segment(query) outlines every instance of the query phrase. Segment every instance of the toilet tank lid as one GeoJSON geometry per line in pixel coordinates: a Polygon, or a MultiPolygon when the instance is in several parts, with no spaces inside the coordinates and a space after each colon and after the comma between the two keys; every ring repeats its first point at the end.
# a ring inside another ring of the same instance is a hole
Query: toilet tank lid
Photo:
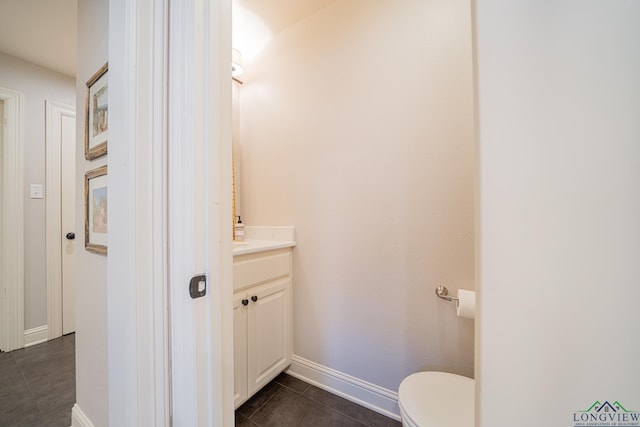
{"type": "Polygon", "coordinates": [[[409,418],[416,425],[427,427],[472,427],[474,423],[474,409],[475,383],[473,379],[450,373],[428,371],[413,374],[403,380],[399,388],[399,403],[404,415],[409,418]]]}

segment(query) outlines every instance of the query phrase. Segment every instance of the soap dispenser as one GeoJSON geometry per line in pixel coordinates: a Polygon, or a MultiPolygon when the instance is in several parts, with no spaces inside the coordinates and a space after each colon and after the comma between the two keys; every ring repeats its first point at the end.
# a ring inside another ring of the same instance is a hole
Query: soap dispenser
{"type": "Polygon", "coordinates": [[[238,241],[243,241],[244,239],[244,230],[245,226],[242,222],[240,216],[236,217],[238,218],[237,222],[235,225],[235,240],[238,241]]]}

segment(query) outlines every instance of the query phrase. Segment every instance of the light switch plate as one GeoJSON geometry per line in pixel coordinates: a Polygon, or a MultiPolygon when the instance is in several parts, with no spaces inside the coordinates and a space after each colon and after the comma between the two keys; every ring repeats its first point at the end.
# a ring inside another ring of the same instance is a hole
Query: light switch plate
{"type": "Polygon", "coordinates": [[[42,199],[44,196],[43,189],[43,185],[41,184],[31,184],[30,187],[30,195],[31,199],[42,199]]]}

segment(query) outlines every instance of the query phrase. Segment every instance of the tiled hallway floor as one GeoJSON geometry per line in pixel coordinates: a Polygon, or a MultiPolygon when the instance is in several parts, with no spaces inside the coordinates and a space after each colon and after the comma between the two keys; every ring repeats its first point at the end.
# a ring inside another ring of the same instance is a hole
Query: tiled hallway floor
{"type": "Polygon", "coordinates": [[[6,353],[0,353],[0,426],[25,427],[67,427],[71,425],[71,410],[76,400],[75,395],[75,335],[71,334],[42,344],[6,353]]]}
{"type": "Polygon", "coordinates": [[[337,396],[283,373],[236,410],[236,427],[272,426],[277,427],[360,427],[365,426],[376,427],[380,426],[399,427],[401,423],[337,396]]]}
{"type": "MultiPolygon", "coordinates": [[[[0,353],[0,427],[68,427],[71,423],[71,410],[75,401],[75,335],[71,334],[61,338],[27,348],[7,353],[0,353]]],[[[399,427],[400,423],[283,373],[266,386],[237,410],[235,416],[236,426],[315,427],[333,426],[338,427],[387,427],[399,427]]]]}

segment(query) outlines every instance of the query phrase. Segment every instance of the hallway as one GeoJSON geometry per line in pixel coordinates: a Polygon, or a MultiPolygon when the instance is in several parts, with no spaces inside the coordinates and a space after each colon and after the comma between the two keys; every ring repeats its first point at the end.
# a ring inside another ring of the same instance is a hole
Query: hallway
{"type": "Polygon", "coordinates": [[[31,427],[67,427],[71,425],[71,411],[76,399],[75,392],[75,334],[71,334],[27,348],[0,354],[0,426],[31,427]]]}

